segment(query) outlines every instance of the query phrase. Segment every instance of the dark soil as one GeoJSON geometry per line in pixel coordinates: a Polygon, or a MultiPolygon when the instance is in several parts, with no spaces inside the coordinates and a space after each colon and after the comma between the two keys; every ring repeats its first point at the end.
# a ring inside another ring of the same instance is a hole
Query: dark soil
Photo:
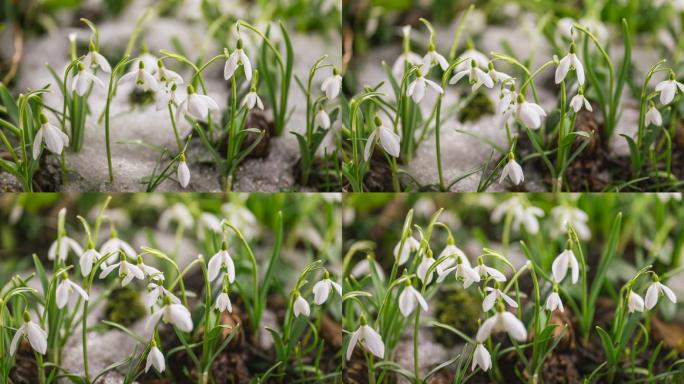
{"type": "MultiPolygon", "coordinates": [[[[275,134],[275,126],[269,111],[263,111],[256,109],[250,111],[245,128],[255,128],[265,133],[261,140],[246,158],[265,158],[268,154],[270,150],[270,143],[271,139],[275,134]]],[[[228,144],[228,135],[226,131],[218,140],[218,151],[225,157],[228,144]]],[[[241,145],[241,150],[244,150],[254,143],[260,134],[249,132],[246,136],[241,145]]]]}

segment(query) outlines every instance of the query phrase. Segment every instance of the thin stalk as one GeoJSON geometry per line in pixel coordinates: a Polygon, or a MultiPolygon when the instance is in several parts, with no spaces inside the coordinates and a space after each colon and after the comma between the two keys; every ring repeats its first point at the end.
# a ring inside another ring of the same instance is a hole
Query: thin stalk
{"type": "Polygon", "coordinates": [[[175,120],[172,109],[172,105],[169,101],[168,108],[169,114],[173,130],[177,144],[179,152],[179,153],[183,151],[183,146],[180,138],[175,120]]]}

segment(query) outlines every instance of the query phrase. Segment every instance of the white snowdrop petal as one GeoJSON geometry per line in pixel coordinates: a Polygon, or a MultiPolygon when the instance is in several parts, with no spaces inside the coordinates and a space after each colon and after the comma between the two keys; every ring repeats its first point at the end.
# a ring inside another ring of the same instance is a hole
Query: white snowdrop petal
{"type": "Polygon", "coordinates": [[[659,289],[655,282],[648,287],[645,297],[645,305],[646,309],[650,310],[654,308],[657,303],[659,294],[659,289]]]}

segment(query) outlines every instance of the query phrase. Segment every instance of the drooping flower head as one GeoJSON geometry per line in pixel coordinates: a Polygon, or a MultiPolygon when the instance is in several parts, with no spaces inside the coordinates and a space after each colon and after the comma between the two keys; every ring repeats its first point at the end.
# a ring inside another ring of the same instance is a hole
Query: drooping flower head
{"type": "Polygon", "coordinates": [[[419,304],[424,311],[428,311],[428,305],[426,301],[423,297],[420,292],[413,287],[409,279],[406,284],[399,297],[399,305],[400,311],[404,317],[408,317],[419,304]]]}
{"type": "Polygon", "coordinates": [[[208,277],[209,281],[214,281],[219,275],[219,273],[223,273],[227,274],[229,282],[232,283],[235,281],[235,267],[232,259],[230,255],[227,250],[227,244],[224,242],[222,245],[222,249],[220,250],[209,260],[207,268],[208,270],[208,277]]]}
{"type": "Polygon", "coordinates": [[[573,41],[570,46],[569,53],[564,57],[560,61],[555,73],[555,81],[557,85],[564,81],[569,71],[574,70],[577,76],[577,79],[580,86],[584,85],[585,79],[584,68],[581,62],[576,54],[576,48],[573,41]]]}
{"type": "Polygon", "coordinates": [[[41,113],[40,117],[41,121],[41,126],[36,133],[36,135],[33,142],[32,153],[34,159],[38,159],[42,148],[42,144],[44,143],[48,150],[54,154],[58,155],[61,154],[64,149],[69,146],[69,138],[62,130],[48,122],[47,116],[41,113]]]}
{"type": "Polygon", "coordinates": [[[327,300],[329,296],[330,292],[335,291],[342,297],[342,289],[341,285],[331,279],[327,270],[324,273],[323,279],[319,281],[315,284],[313,288],[314,298],[314,303],[318,305],[324,304],[327,300]]]}
{"type": "Polygon", "coordinates": [[[243,68],[246,80],[249,81],[252,79],[252,66],[249,58],[244,51],[243,46],[243,42],[240,37],[237,42],[237,46],[235,50],[229,55],[227,54],[227,50],[225,51],[228,58],[225,65],[224,70],[224,79],[229,80],[232,78],[236,71],[241,65],[243,68]]]}
{"type": "Polygon", "coordinates": [[[341,87],[342,82],[342,78],[337,67],[333,66],[332,71],[332,75],[324,80],[321,86],[321,90],[325,93],[328,100],[333,100],[339,95],[341,87]]]}
{"type": "Polygon", "coordinates": [[[364,161],[368,161],[370,158],[376,142],[379,142],[384,151],[389,155],[393,157],[399,157],[400,153],[400,137],[392,129],[385,126],[379,116],[376,116],[374,121],[375,123],[375,128],[368,138],[364,150],[364,161]]]}
{"type": "Polygon", "coordinates": [[[33,350],[41,354],[45,355],[47,351],[47,332],[40,327],[39,325],[32,321],[29,313],[25,310],[23,317],[24,323],[17,330],[11,342],[9,352],[10,356],[14,355],[17,349],[19,342],[23,336],[27,338],[33,350]]]}
{"type": "Polygon", "coordinates": [[[381,336],[371,327],[367,323],[365,316],[361,315],[359,322],[360,326],[356,331],[352,333],[346,352],[346,359],[349,360],[357,344],[362,346],[372,354],[381,359],[384,357],[385,347],[381,336]]]}

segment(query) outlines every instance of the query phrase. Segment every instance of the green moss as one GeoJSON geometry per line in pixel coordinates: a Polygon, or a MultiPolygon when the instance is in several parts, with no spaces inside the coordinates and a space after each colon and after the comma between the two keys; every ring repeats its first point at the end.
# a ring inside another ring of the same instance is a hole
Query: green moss
{"type": "MultiPolygon", "coordinates": [[[[461,331],[466,334],[472,335],[476,333],[478,328],[477,320],[481,313],[481,299],[467,292],[460,288],[451,288],[441,293],[435,312],[437,321],[451,326],[461,331]]],[[[461,338],[451,332],[441,328],[435,327],[433,330],[437,340],[450,347],[463,342],[461,338]]]]}
{"type": "Polygon", "coordinates": [[[123,288],[115,288],[108,296],[105,309],[105,313],[107,320],[126,326],[130,325],[145,316],[146,311],[140,299],[139,292],[130,287],[125,287],[123,288]]]}
{"type": "Polygon", "coordinates": [[[155,93],[151,91],[141,91],[136,87],[131,93],[129,97],[130,102],[135,105],[144,105],[152,103],[155,101],[155,93]]]}
{"type": "Polygon", "coordinates": [[[459,113],[459,117],[460,121],[466,122],[470,121],[474,121],[480,118],[481,116],[494,113],[494,106],[492,102],[488,96],[483,92],[477,92],[471,100],[463,108],[459,113]]]}

